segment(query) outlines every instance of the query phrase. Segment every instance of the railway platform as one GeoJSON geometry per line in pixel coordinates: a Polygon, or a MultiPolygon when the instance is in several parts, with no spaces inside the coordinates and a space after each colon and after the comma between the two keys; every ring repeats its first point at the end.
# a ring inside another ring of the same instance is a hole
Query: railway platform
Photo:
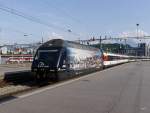
{"type": "Polygon", "coordinates": [[[29,92],[21,95],[17,95],[12,98],[16,98],[15,99],[7,101],[1,104],[0,105],[0,113],[38,113],[43,113],[41,112],[48,113],[140,113],[150,113],[150,97],[149,99],[150,92],[149,88],[150,86],[149,82],[150,78],[149,74],[150,72],[150,62],[146,62],[134,62],[121,65],[98,72],[91,74],[78,78],[65,82],[42,88],[38,90],[29,92]]]}

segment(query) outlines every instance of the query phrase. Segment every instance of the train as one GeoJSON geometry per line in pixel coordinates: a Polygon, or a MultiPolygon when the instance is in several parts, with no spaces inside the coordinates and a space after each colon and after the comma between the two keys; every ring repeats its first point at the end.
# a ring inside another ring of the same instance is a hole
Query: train
{"type": "Polygon", "coordinates": [[[65,75],[66,76],[76,75],[87,72],[92,71],[100,70],[105,68],[108,67],[123,63],[126,63],[132,60],[133,60],[134,57],[132,56],[122,55],[104,52],[100,49],[88,45],[84,45],[76,42],[64,40],[62,39],[53,39],[49,41],[48,41],[43,44],[38,48],[34,57],[33,60],[31,69],[35,76],[37,80],[40,80],[47,77],[48,76],[54,76],[56,80],[60,79],[58,78],[65,75]]]}
{"type": "Polygon", "coordinates": [[[65,76],[75,75],[86,72],[90,70],[95,70],[102,69],[104,65],[103,64],[103,53],[101,49],[96,48],[86,45],[80,44],[76,42],[59,39],[53,39],[51,40],[46,42],[40,46],[37,50],[32,63],[31,69],[37,79],[41,79],[46,77],[50,75],[55,76],[56,80],[58,80],[60,76],[67,75],[65,76]]]}

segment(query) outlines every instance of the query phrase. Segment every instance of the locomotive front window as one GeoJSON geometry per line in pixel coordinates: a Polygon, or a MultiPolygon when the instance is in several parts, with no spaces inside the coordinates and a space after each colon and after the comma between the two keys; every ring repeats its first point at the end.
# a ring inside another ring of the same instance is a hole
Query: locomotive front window
{"type": "Polygon", "coordinates": [[[38,58],[39,60],[43,60],[50,63],[55,64],[53,65],[57,64],[58,57],[59,55],[59,51],[57,50],[39,50],[38,53],[38,58]]]}

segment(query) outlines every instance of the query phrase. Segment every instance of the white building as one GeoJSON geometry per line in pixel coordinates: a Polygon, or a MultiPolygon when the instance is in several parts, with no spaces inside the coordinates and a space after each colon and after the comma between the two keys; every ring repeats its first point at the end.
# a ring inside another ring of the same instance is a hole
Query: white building
{"type": "Polygon", "coordinates": [[[8,49],[7,46],[4,46],[0,48],[1,54],[7,54],[8,49]]]}
{"type": "Polygon", "coordinates": [[[0,48],[0,53],[3,54],[7,54],[13,52],[14,49],[12,45],[5,45],[1,47],[0,48]]]}

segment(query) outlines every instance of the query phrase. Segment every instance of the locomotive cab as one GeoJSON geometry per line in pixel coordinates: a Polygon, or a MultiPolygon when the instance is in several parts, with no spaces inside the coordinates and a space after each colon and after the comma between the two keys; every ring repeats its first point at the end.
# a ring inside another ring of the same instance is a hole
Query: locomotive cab
{"type": "MultiPolygon", "coordinates": [[[[61,43],[59,43],[59,46],[58,46],[58,44],[57,43],[57,47],[55,43],[55,42],[52,42],[48,44],[46,43],[39,47],[34,57],[34,60],[33,60],[31,69],[32,71],[36,76],[37,77],[41,78],[42,77],[46,75],[50,72],[58,73],[56,72],[61,69],[65,69],[66,67],[65,62],[66,64],[66,51],[64,50],[67,50],[63,47],[59,47],[60,46],[61,46],[61,43]]],[[[58,41],[57,42],[58,43],[58,41]]]]}

